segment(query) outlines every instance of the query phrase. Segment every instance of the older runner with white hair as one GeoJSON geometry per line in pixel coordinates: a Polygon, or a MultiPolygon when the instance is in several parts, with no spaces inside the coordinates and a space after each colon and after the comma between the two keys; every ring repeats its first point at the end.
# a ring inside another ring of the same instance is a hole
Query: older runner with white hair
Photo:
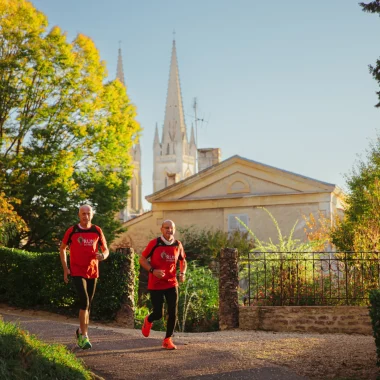
{"type": "Polygon", "coordinates": [[[80,304],[79,319],[80,327],[76,331],[77,345],[83,349],[88,349],[92,347],[88,337],[88,329],[91,303],[93,299],[95,292],[97,280],[99,276],[99,261],[105,260],[109,254],[107,243],[101,228],[91,223],[94,214],[91,206],[86,204],[79,207],[79,223],[69,228],[65,234],[60,247],[60,256],[64,274],[64,282],[69,283],[69,276],[71,276],[79,298],[80,304]],[[70,253],[70,268],[68,267],[66,249],[69,247],[70,253]]]}
{"type": "Polygon", "coordinates": [[[180,271],[179,278],[180,282],[184,282],[187,268],[186,256],[181,242],[174,238],[175,230],[175,223],[171,220],[165,220],[162,224],[161,229],[162,235],[158,238],[151,240],[143,251],[139,261],[141,266],[149,272],[148,287],[150,294],[153,309],[152,313],[145,317],[142,329],[142,334],[146,337],[148,337],[154,321],[162,318],[163,305],[166,299],[168,315],[166,335],[163,341],[162,347],[169,350],[173,350],[177,348],[172,341],[175,325],[177,319],[178,297],[177,264],[179,260],[180,271]]]}

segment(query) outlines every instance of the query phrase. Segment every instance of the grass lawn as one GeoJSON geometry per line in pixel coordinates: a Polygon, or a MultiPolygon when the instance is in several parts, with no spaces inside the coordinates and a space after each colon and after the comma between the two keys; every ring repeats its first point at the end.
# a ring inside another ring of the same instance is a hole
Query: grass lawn
{"type": "Polygon", "coordinates": [[[0,320],[0,379],[5,380],[17,380],[30,379],[41,380],[45,379],[70,380],[82,380],[93,379],[92,374],[79,359],[63,345],[53,344],[47,344],[40,341],[34,336],[22,330],[12,323],[7,323],[0,320]]]}

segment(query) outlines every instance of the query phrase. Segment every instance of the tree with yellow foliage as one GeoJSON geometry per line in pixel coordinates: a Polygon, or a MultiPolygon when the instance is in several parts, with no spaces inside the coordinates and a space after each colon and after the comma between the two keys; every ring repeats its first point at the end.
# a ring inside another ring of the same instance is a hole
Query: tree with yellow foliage
{"type": "Polygon", "coordinates": [[[10,238],[17,234],[21,235],[27,232],[27,228],[25,223],[21,217],[16,213],[13,207],[6,198],[4,193],[0,191],[0,246],[6,246],[10,238]]]}
{"type": "Polygon", "coordinates": [[[334,248],[331,235],[335,228],[340,222],[339,216],[335,214],[332,219],[328,218],[322,211],[319,211],[317,216],[312,213],[309,214],[309,216],[303,216],[305,223],[304,231],[309,241],[314,242],[318,242],[318,244],[315,248],[316,250],[321,251],[330,250],[334,248]]]}
{"type": "Polygon", "coordinates": [[[9,198],[16,211],[27,223],[29,232],[24,241],[19,233],[7,243],[11,246],[22,246],[28,249],[54,249],[68,225],[75,222],[79,203],[90,202],[96,210],[94,223],[101,224],[107,237],[111,241],[120,225],[113,215],[125,206],[131,172],[130,148],[137,142],[140,128],[136,120],[136,111],[127,95],[125,87],[117,80],[106,83],[106,68],[92,40],[80,34],[70,43],[65,35],[57,25],[47,32],[48,23],[44,14],[38,11],[28,0],[0,0],[0,187],[9,198]]]}

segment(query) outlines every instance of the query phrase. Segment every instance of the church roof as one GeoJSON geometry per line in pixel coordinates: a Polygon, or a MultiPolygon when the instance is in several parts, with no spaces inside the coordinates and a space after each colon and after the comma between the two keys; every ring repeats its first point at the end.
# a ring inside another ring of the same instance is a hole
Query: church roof
{"type": "MultiPolygon", "coordinates": [[[[285,177],[289,180],[295,183],[305,183],[309,189],[315,189],[315,191],[326,192],[330,192],[334,191],[343,192],[340,188],[334,184],[322,181],[286,170],[275,167],[242,157],[238,155],[234,155],[229,158],[207,168],[185,179],[145,197],[150,202],[160,199],[170,193],[174,193],[178,189],[192,184],[198,181],[205,181],[205,179],[217,172],[225,169],[235,164],[242,164],[249,167],[253,170],[263,173],[269,173],[278,177],[285,177]]],[[[300,190],[295,190],[296,192],[300,190]]]]}

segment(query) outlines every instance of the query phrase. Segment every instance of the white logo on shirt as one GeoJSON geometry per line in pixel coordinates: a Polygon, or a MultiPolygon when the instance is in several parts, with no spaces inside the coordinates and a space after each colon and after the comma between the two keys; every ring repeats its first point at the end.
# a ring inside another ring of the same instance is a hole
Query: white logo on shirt
{"type": "Polygon", "coordinates": [[[175,255],[171,255],[167,254],[164,250],[161,254],[161,258],[165,260],[170,262],[174,262],[175,260],[175,255]]]}

